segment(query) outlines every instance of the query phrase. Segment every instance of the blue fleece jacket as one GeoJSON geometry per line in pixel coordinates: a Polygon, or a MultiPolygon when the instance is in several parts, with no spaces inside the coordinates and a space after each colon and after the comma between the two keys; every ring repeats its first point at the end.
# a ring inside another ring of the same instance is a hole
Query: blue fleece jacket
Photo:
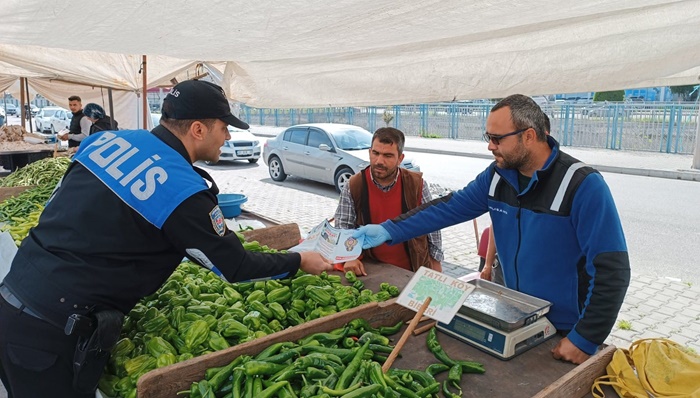
{"type": "Polygon", "coordinates": [[[626,244],[619,217],[608,186],[598,172],[559,150],[559,145],[553,138],[548,137],[552,152],[543,168],[535,172],[528,186],[520,192],[518,181],[518,171],[499,168],[493,163],[464,188],[443,198],[439,198],[397,218],[381,223],[391,236],[390,244],[396,244],[432,231],[473,219],[488,211],[492,220],[497,248],[507,287],[553,302],[547,318],[560,330],[570,330],[567,337],[582,351],[592,355],[612,329],[629,284],[630,270],[626,244]]]}

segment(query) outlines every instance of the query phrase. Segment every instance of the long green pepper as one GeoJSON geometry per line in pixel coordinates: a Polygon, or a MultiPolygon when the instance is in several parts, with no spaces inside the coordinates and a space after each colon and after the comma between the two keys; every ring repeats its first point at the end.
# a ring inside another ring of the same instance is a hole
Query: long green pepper
{"type": "Polygon", "coordinates": [[[345,370],[341,375],[335,388],[336,389],[342,389],[347,388],[351,379],[360,368],[365,353],[368,349],[370,343],[368,339],[362,346],[355,354],[354,358],[348,365],[345,370]]]}

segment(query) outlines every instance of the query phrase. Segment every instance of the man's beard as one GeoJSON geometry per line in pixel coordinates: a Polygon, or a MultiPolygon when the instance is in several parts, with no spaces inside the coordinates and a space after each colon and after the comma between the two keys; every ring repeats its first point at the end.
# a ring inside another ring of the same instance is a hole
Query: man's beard
{"type": "Polygon", "coordinates": [[[500,153],[498,155],[502,159],[500,162],[496,161],[499,168],[506,169],[513,169],[518,170],[522,168],[529,162],[530,158],[530,154],[522,148],[515,153],[512,153],[506,156],[500,153]]]}
{"type": "Polygon", "coordinates": [[[375,180],[379,180],[392,179],[395,177],[398,170],[398,168],[391,170],[385,167],[381,168],[379,166],[375,166],[371,167],[372,176],[373,176],[375,180]]]}

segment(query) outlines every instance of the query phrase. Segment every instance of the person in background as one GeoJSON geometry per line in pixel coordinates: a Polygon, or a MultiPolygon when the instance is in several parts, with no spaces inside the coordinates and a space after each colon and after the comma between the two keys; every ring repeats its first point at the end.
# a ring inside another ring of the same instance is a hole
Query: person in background
{"type": "Polygon", "coordinates": [[[246,251],[235,233],[227,229],[223,215],[217,201],[218,187],[206,171],[192,165],[198,160],[218,162],[221,146],[230,136],[228,125],[248,130],[248,125],[231,114],[229,103],[221,87],[204,81],[187,81],[177,84],[164,99],[160,124],[150,132],[142,130],[106,131],[91,135],[85,139],[41,215],[38,224],[23,241],[0,288],[0,377],[12,398],[94,398],[97,383],[107,359],[89,356],[90,362],[79,361],[81,352],[109,352],[119,336],[123,318],[142,298],[154,293],[163,284],[185,257],[206,268],[219,270],[228,282],[286,278],[294,276],[298,269],[314,274],[333,270],[330,262],[317,253],[259,253],[246,251]]]}
{"type": "Polygon", "coordinates": [[[499,101],[491,110],[486,122],[484,137],[496,160],[464,188],[380,225],[365,225],[353,234],[357,238],[364,237],[364,249],[386,243],[397,244],[417,236],[475,218],[488,211],[492,221],[506,286],[553,303],[547,317],[561,333],[566,334],[552,351],[553,358],[580,364],[593,354],[609,335],[621,306],[630,281],[630,263],[625,239],[619,216],[609,188],[599,172],[560,150],[558,142],[547,134],[545,114],[530,97],[516,94],[499,101]]]}
{"type": "Polygon", "coordinates": [[[106,116],[104,109],[99,105],[94,103],[90,103],[85,106],[83,113],[92,123],[89,134],[91,135],[99,131],[118,130],[118,122],[107,115],[106,116]]]}
{"type": "MultiPolygon", "coordinates": [[[[379,129],[374,133],[369,151],[370,165],[351,177],[341,194],[339,203],[334,216],[336,228],[354,229],[362,225],[386,221],[432,200],[428,185],[422,177],[422,173],[410,171],[399,167],[404,157],[403,150],[405,142],[404,134],[398,129],[386,127],[379,129]]],[[[396,246],[382,245],[371,250],[365,250],[362,256],[400,267],[415,272],[421,265],[441,272],[443,256],[440,231],[436,231],[424,236],[416,237],[405,244],[396,246]]],[[[344,271],[352,271],[359,275],[367,275],[361,259],[344,262],[344,271]]]]}
{"type": "Polygon", "coordinates": [[[70,124],[68,133],[60,136],[60,140],[67,140],[69,149],[78,147],[83,139],[90,135],[90,131],[92,123],[84,114],[81,99],[79,96],[75,95],[68,98],[69,104],[69,108],[73,115],[70,124]]]}
{"type": "Polygon", "coordinates": [[[492,225],[483,231],[479,244],[478,253],[481,258],[479,270],[481,273],[480,278],[486,280],[503,285],[504,285],[503,275],[497,253],[496,244],[492,225]]]}

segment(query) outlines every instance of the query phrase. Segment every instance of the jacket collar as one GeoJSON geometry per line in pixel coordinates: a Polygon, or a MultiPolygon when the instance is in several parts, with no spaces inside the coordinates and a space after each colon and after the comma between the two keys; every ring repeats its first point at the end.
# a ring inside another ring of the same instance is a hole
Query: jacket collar
{"type": "Polygon", "coordinates": [[[186,159],[188,163],[192,164],[189,154],[181,140],[175,136],[175,135],[162,125],[158,125],[150,132],[153,134],[169,146],[175,150],[186,159]]]}
{"type": "Polygon", "coordinates": [[[213,195],[217,195],[219,191],[218,187],[212,177],[204,170],[193,165],[186,149],[182,141],[166,128],[162,125],[158,125],[150,132],[181,155],[188,163],[192,165],[193,170],[208,182],[209,190],[213,195]]]}

